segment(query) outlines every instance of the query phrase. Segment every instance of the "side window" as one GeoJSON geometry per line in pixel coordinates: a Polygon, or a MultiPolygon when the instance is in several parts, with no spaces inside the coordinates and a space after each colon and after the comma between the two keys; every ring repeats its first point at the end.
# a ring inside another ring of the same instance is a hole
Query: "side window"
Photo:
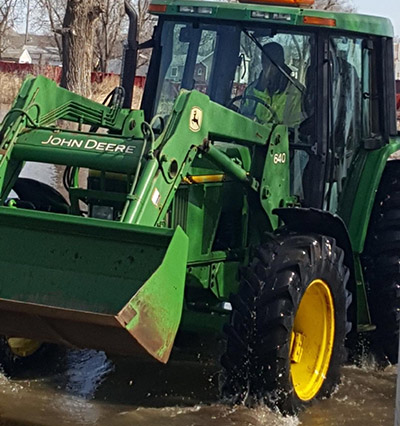
{"type": "Polygon", "coordinates": [[[364,134],[370,132],[369,108],[370,88],[370,66],[369,53],[365,51],[365,41],[358,38],[339,37],[330,39],[330,120],[331,170],[326,189],[325,198],[325,207],[335,213],[338,205],[338,199],[343,189],[354,155],[360,147],[364,134]]]}
{"type": "Polygon", "coordinates": [[[339,196],[342,192],[353,157],[361,142],[362,130],[363,55],[363,40],[357,38],[340,37],[330,39],[330,89],[331,97],[330,101],[331,111],[330,137],[331,151],[331,171],[327,185],[325,197],[325,207],[335,213],[337,209],[339,196]]]}
{"type": "Polygon", "coordinates": [[[364,141],[370,140],[372,145],[373,140],[379,139],[381,135],[381,111],[378,87],[378,82],[381,78],[378,74],[379,65],[375,49],[375,44],[374,40],[370,39],[363,42],[363,60],[362,65],[363,69],[362,80],[362,118],[363,122],[362,131],[362,137],[364,141]]]}
{"type": "Polygon", "coordinates": [[[363,70],[362,63],[362,40],[358,39],[353,39],[341,38],[333,40],[334,46],[334,53],[332,65],[332,107],[333,119],[332,128],[335,147],[336,159],[339,163],[343,163],[344,169],[348,168],[354,153],[361,141],[362,91],[363,83],[361,79],[363,70]]]}

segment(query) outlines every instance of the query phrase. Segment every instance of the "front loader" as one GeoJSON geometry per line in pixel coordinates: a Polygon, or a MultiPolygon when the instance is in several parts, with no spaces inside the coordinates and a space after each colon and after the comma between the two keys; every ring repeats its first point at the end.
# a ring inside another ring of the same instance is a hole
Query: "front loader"
{"type": "Polygon", "coordinates": [[[136,41],[136,14],[127,2],[126,6],[131,22],[121,82],[105,106],[69,92],[43,77],[27,78],[0,128],[0,222],[1,236],[0,326],[3,366],[31,358],[42,342],[97,349],[167,362],[175,344],[187,348],[199,341],[202,348],[224,338],[220,384],[222,396],[236,403],[264,402],[289,414],[316,399],[330,395],[338,384],[348,348],[354,347],[358,332],[372,332],[384,355],[392,361],[396,359],[400,232],[400,174],[394,154],[400,150],[400,141],[397,137],[391,23],[382,18],[311,10],[312,0],[265,0],[256,4],[154,0],[149,11],[159,17],[152,39],[140,46],[136,41]],[[46,163],[64,167],[64,193],[46,183],[19,176],[26,163],[46,163]],[[137,49],[153,49],[140,111],[131,109],[137,49]],[[272,54],[271,42],[281,55],[272,54]]]}

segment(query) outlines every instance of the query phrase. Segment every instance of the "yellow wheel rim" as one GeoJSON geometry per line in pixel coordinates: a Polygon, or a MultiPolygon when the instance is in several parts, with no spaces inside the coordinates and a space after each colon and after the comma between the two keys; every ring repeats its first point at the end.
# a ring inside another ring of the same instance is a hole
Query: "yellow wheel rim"
{"type": "Polygon", "coordinates": [[[326,377],[330,362],[333,348],[335,329],[334,304],[331,292],[328,286],[324,281],[317,279],[312,282],[308,287],[301,300],[299,307],[295,316],[290,348],[291,377],[295,392],[299,398],[304,401],[308,401],[315,397],[319,391],[326,377]]]}
{"type": "Polygon", "coordinates": [[[26,357],[31,355],[37,351],[41,345],[41,343],[35,340],[24,338],[20,338],[12,337],[7,339],[7,342],[13,354],[20,357],[26,357]]]}

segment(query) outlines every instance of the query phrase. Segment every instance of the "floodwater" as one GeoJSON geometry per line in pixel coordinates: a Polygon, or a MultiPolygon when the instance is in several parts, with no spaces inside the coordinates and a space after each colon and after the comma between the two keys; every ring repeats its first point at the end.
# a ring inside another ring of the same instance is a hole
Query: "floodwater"
{"type": "Polygon", "coordinates": [[[120,357],[108,358],[104,353],[91,350],[57,350],[47,361],[18,379],[10,380],[0,375],[0,425],[89,425],[122,426],[134,425],[147,426],[279,426],[390,425],[394,425],[394,412],[396,368],[392,366],[383,371],[370,367],[361,368],[349,366],[343,368],[343,382],[332,398],[318,402],[297,417],[285,418],[263,406],[252,410],[242,406],[231,407],[223,404],[218,400],[217,381],[218,367],[212,364],[198,361],[188,362],[173,360],[166,367],[151,361],[139,362],[120,357]]]}

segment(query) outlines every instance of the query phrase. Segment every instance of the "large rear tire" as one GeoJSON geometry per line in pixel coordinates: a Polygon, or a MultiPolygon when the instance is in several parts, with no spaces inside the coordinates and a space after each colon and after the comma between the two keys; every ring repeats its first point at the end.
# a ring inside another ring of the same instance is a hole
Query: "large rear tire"
{"type": "Polygon", "coordinates": [[[317,235],[290,235],[277,235],[274,240],[260,247],[250,266],[244,271],[238,294],[232,298],[232,314],[230,324],[226,327],[227,339],[227,348],[222,360],[223,371],[221,379],[222,395],[236,403],[244,402],[251,405],[263,402],[285,414],[294,414],[306,404],[317,398],[330,396],[340,380],[340,367],[346,358],[345,337],[351,327],[347,320],[347,309],[351,302],[351,295],[346,289],[349,272],[343,261],[345,252],[336,245],[335,239],[317,235]]]}
{"type": "Polygon", "coordinates": [[[378,190],[367,236],[363,258],[364,275],[368,286],[368,297],[372,320],[377,328],[372,340],[372,349],[379,358],[386,357],[392,363],[396,365],[398,358],[400,314],[400,183],[400,162],[388,162],[378,190]]]}

